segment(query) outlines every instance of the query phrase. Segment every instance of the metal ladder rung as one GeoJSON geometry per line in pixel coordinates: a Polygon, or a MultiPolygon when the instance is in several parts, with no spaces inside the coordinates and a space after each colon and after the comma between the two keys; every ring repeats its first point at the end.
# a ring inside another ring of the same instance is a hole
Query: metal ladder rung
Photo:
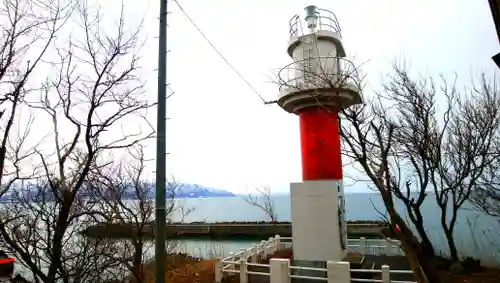
{"type": "Polygon", "coordinates": [[[312,48],[306,48],[304,49],[303,50],[303,70],[304,82],[307,83],[311,82],[311,81],[314,76],[312,73],[313,70],[312,65],[313,61],[312,54],[313,56],[312,48]]]}

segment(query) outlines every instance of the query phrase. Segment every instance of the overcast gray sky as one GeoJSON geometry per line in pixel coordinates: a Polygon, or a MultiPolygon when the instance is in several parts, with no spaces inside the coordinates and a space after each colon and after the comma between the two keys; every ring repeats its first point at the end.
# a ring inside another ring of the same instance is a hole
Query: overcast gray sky
{"type": "MultiPolygon", "coordinates": [[[[304,6],[313,4],[334,12],[339,19],[348,56],[355,57],[358,63],[368,61],[363,66],[370,86],[375,89],[394,59],[403,58],[410,62],[413,71],[433,74],[456,72],[467,82],[473,73],[484,71],[492,74],[495,69],[490,57],[500,50],[487,0],[432,0],[412,1],[378,0],[335,1],[269,0],[240,1],[220,0],[205,1],[197,0],[179,0],[180,4],[213,43],[266,100],[275,100],[279,89],[270,79],[272,72],[289,64],[291,60],[286,53],[289,19],[297,13],[303,15],[304,6]]],[[[246,185],[270,185],[275,192],[287,191],[289,182],[301,180],[298,118],[275,106],[265,106],[258,97],[225,63],[191,24],[173,1],[169,0],[169,16],[168,45],[171,51],[168,55],[168,81],[176,93],[168,102],[167,149],[171,153],[167,159],[168,174],[183,182],[195,183],[244,193],[246,185]]],[[[144,67],[148,70],[150,95],[156,95],[156,69],[159,1],[149,1],[149,7],[140,1],[126,0],[126,5],[135,9],[137,15],[146,14],[145,27],[148,39],[144,55],[144,67]]],[[[364,190],[363,186],[349,190],[364,190]]],[[[150,149],[153,155],[153,143],[150,149]]]]}

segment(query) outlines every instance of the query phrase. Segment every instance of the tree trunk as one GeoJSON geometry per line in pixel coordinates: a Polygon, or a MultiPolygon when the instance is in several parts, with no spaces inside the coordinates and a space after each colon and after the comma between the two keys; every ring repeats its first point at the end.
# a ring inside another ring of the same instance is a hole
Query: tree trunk
{"type": "Polygon", "coordinates": [[[450,257],[453,262],[457,262],[458,260],[458,253],[454,239],[453,234],[454,227],[454,223],[456,220],[456,211],[453,211],[452,214],[451,220],[449,224],[447,222],[447,208],[446,203],[440,205],[441,211],[441,225],[445,235],[449,249],[450,255],[450,257]]]}
{"type": "Polygon", "coordinates": [[[419,219],[417,218],[416,218],[419,220],[414,223],[417,230],[421,238],[422,242],[422,251],[426,257],[431,257],[435,256],[435,251],[433,246],[425,230],[423,223],[423,219],[419,219]]]}
{"type": "Polygon", "coordinates": [[[423,246],[413,234],[406,224],[398,215],[394,218],[400,218],[395,222],[401,222],[397,224],[400,226],[401,230],[396,232],[396,234],[400,240],[404,251],[406,255],[411,267],[419,283],[438,283],[439,279],[434,268],[432,264],[432,257],[426,256],[423,250],[423,246]]]}
{"type": "Polygon", "coordinates": [[[142,258],[143,252],[143,247],[142,243],[138,242],[134,242],[134,248],[133,265],[132,272],[134,277],[136,278],[137,282],[142,282],[143,278],[142,258]]]}
{"type": "Polygon", "coordinates": [[[416,278],[419,283],[438,283],[439,279],[433,267],[429,257],[426,257],[423,251],[423,246],[396,210],[392,201],[391,195],[382,195],[386,208],[390,216],[391,224],[396,233],[396,237],[400,240],[407,259],[416,278]],[[394,229],[397,224],[400,230],[394,229]]]}
{"type": "Polygon", "coordinates": [[[445,229],[447,228],[443,229],[446,237],[450,253],[451,260],[454,262],[458,262],[459,261],[458,252],[455,241],[454,242],[453,232],[449,229],[445,229]]]}
{"type": "Polygon", "coordinates": [[[57,271],[61,268],[62,260],[63,239],[66,231],[67,230],[69,214],[74,198],[63,193],[63,201],[56,223],[53,239],[51,243],[51,250],[52,254],[50,260],[50,264],[48,268],[47,277],[47,283],[52,283],[56,281],[57,271]]]}

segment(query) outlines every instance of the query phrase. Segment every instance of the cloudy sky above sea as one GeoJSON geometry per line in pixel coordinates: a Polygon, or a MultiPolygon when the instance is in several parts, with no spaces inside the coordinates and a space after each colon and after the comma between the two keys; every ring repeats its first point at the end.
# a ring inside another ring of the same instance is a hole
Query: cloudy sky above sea
{"type": "MultiPolygon", "coordinates": [[[[303,15],[304,6],[313,4],[332,11],[337,15],[343,32],[344,43],[349,57],[364,63],[363,70],[368,76],[368,86],[376,88],[394,59],[403,58],[410,62],[413,70],[434,75],[457,73],[468,82],[472,73],[483,71],[493,72],[495,68],[490,58],[500,50],[487,0],[427,0],[423,1],[365,0],[305,1],[301,0],[249,1],[216,0],[212,1],[184,0],[178,2],[210,40],[266,100],[274,100],[279,90],[269,77],[273,71],[288,65],[291,61],[286,52],[289,20],[295,14],[303,15]]],[[[274,191],[287,191],[289,182],[301,180],[298,118],[285,112],[277,106],[265,106],[250,88],[233,72],[195,29],[173,1],[169,1],[170,13],[168,72],[168,79],[176,93],[169,102],[168,147],[171,153],[168,157],[168,172],[183,180],[235,191],[245,190],[245,185],[259,184],[271,185],[274,191]]],[[[358,191],[366,190],[365,185],[361,184],[345,189],[358,191]]],[[[149,10],[154,11],[158,7],[151,5],[149,10]]]]}
{"type": "MultiPolygon", "coordinates": [[[[403,58],[410,63],[413,71],[433,75],[458,73],[463,83],[470,81],[472,75],[484,71],[493,75],[495,67],[490,57],[500,50],[487,0],[429,0],[415,1],[381,0],[336,0],[332,1],[276,0],[233,1],[169,0],[168,57],[168,82],[175,93],[168,101],[167,144],[167,174],[179,181],[244,193],[247,187],[269,185],[276,192],[288,191],[289,183],[301,180],[299,132],[298,118],[285,112],[276,105],[264,105],[257,95],[217,54],[181,11],[177,2],[224,56],[266,100],[275,100],[278,94],[278,87],[270,78],[274,72],[292,62],[286,53],[290,18],[296,14],[303,15],[305,6],[314,5],[333,11],[339,20],[343,33],[343,41],[349,58],[355,58],[355,62],[363,63],[363,72],[367,74],[368,91],[377,88],[394,60],[403,58]]],[[[156,94],[159,1],[142,1],[124,0],[125,9],[131,18],[144,18],[144,34],[146,41],[142,56],[142,75],[148,79],[147,88],[153,98],[156,94]]],[[[110,16],[117,15],[120,1],[105,1],[101,12],[110,16]]],[[[367,190],[363,184],[345,188],[354,192],[367,190]]],[[[152,141],[148,147],[148,155],[154,156],[155,145],[152,141]]],[[[154,162],[147,168],[154,172],[154,162]]],[[[155,115],[151,113],[151,121],[155,123],[155,115]]]]}

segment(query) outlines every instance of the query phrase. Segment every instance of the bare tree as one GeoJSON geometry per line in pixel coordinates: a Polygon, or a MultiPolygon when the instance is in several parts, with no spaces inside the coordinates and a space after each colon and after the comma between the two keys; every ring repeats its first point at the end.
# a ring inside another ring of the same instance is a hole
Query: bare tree
{"type": "MultiPolygon", "coordinates": [[[[141,45],[138,28],[131,29],[125,25],[125,15],[122,7],[118,24],[107,31],[108,23],[104,23],[98,7],[89,7],[83,0],[68,8],[73,12],[71,19],[79,24],[68,29],[69,37],[54,37],[61,24],[56,19],[60,18],[64,7],[58,2],[46,1],[42,8],[50,12],[51,18],[41,21],[40,26],[45,22],[49,23],[48,37],[39,37],[37,30],[28,35],[42,42],[46,49],[56,50],[58,60],[45,60],[44,65],[49,70],[47,79],[43,82],[31,82],[39,89],[40,99],[34,99],[35,93],[14,75],[20,72],[25,81],[33,64],[42,60],[16,66],[5,80],[12,90],[8,94],[6,101],[12,105],[10,116],[14,118],[16,103],[28,105],[38,118],[45,117],[52,127],[50,141],[30,150],[37,153],[29,160],[34,171],[29,182],[17,174],[9,174],[4,164],[2,177],[12,176],[12,181],[2,183],[2,189],[11,193],[12,201],[3,207],[1,212],[0,233],[4,246],[18,258],[32,273],[34,282],[98,282],[105,279],[107,271],[111,272],[114,263],[104,256],[104,249],[114,249],[114,245],[107,245],[94,241],[85,241],[76,235],[88,222],[99,217],[106,217],[94,205],[79,198],[79,194],[87,189],[89,172],[94,168],[103,166],[106,152],[127,148],[153,136],[154,131],[126,131],[119,127],[133,117],[145,122],[144,115],[146,110],[156,104],[149,102],[143,90],[144,83],[138,78],[139,61],[138,52],[141,45]],[[30,196],[34,193],[40,200],[35,203],[30,196]]],[[[7,6],[11,12],[5,14],[12,17],[23,3],[39,3],[39,1],[11,1],[7,6]]],[[[16,40],[6,36],[5,45],[8,49],[16,40]]],[[[10,150],[14,156],[22,151],[18,147],[10,150]]],[[[19,27],[12,27],[10,33],[15,35],[19,27]]],[[[28,44],[12,53],[21,52],[30,45],[28,44]]],[[[15,169],[20,170],[13,159],[9,159],[15,169]]],[[[3,59],[10,62],[14,59],[3,59]]]]}
{"type": "MultiPolygon", "coordinates": [[[[500,161],[496,158],[491,164],[485,168],[484,173],[479,179],[472,189],[472,196],[471,201],[475,208],[491,216],[496,217],[500,217],[500,177],[498,172],[500,172],[500,161]]],[[[498,141],[495,141],[496,145],[495,144],[496,149],[500,148],[498,141]]]]}
{"type": "MultiPolygon", "coordinates": [[[[103,167],[98,167],[90,176],[89,181],[92,185],[91,192],[98,199],[97,203],[100,211],[107,212],[108,218],[104,220],[126,225],[131,225],[133,230],[132,237],[125,241],[120,241],[122,250],[106,255],[121,262],[132,275],[138,283],[145,281],[143,268],[147,255],[146,251],[151,248],[153,244],[147,236],[147,229],[150,228],[155,216],[154,194],[155,184],[147,179],[145,172],[146,160],[142,145],[137,145],[135,149],[128,150],[132,160],[110,163],[103,167]]],[[[166,213],[168,222],[181,221],[193,210],[182,206],[175,198],[179,186],[177,182],[171,182],[166,186],[168,199],[166,213]]],[[[167,253],[172,253],[177,246],[172,242],[167,242],[167,253]]]]}
{"type": "MultiPolygon", "coordinates": [[[[35,282],[43,282],[47,275],[43,272],[53,261],[51,250],[53,244],[55,224],[58,218],[59,207],[58,200],[62,194],[56,196],[50,185],[42,180],[36,183],[22,184],[11,197],[11,201],[0,212],[4,221],[1,232],[5,241],[1,247],[16,255],[31,272],[35,282]]],[[[82,216],[87,214],[91,215],[96,206],[78,198],[73,205],[71,215],[82,215],[73,219],[67,225],[62,244],[64,249],[60,257],[65,261],[59,268],[55,282],[62,281],[72,281],[91,282],[100,281],[110,278],[118,265],[116,261],[112,261],[102,256],[107,250],[116,250],[116,246],[112,245],[103,241],[86,241],[79,235],[79,231],[85,227],[87,222],[93,220],[82,216]]]]}
{"type": "Polygon", "coordinates": [[[19,123],[21,112],[26,96],[38,88],[33,86],[34,77],[47,52],[54,42],[56,35],[72,13],[72,5],[55,5],[56,1],[34,1],[4,0],[0,5],[0,23],[1,27],[0,42],[0,133],[0,196],[4,194],[15,181],[29,179],[33,173],[28,170],[21,170],[22,162],[29,161],[35,146],[26,145],[27,137],[32,120],[30,114],[23,126],[19,123]],[[15,134],[14,130],[24,128],[24,130],[15,134]]]}
{"type": "Polygon", "coordinates": [[[259,193],[256,195],[249,192],[246,198],[245,197],[246,202],[256,207],[257,207],[263,211],[270,222],[277,222],[278,217],[272,197],[270,188],[268,186],[260,188],[254,188],[259,193]]]}
{"type": "Polygon", "coordinates": [[[450,254],[453,261],[459,261],[457,248],[453,234],[460,208],[470,199],[473,188],[479,185],[479,180],[485,176],[486,171],[499,155],[495,147],[500,131],[500,98],[493,84],[489,83],[484,75],[481,77],[480,86],[463,93],[458,92],[454,81],[450,84],[443,78],[439,87],[431,78],[416,80],[411,78],[405,69],[396,67],[395,74],[385,86],[384,93],[380,96],[387,101],[392,101],[391,110],[385,112],[385,123],[394,128],[394,144],[397,161],[399,165],[398,174],[394,178],[399,184],[394,191],[395,196],[405,204],[408,214],[428,249],[431,243],[424,229],[424,222],[420,209],[429,190],[433,191],[435,203],[440,207],[440,223],[447,240],[450,254]],[[438,103],[437,98],[443,98],[445,103],[438,103]]]}
{"type": "Polygon", "coordinates": [[[408,240],[408,245],[416,255],[429,277],[432,272],[426,265],[425,259],[434,256],[434,250],[426,231],[421,209],[423,203],[431,191],[434,197],[429,200],[440,206],[440,223],[447,240],[451,259],[455,262],[459,261],[458,253],[453,233],[460,210],[466,201],[470,199],[471,192],[490,165],[499,156],[494,147],[500,128],[500,100],[496,89],[483,76],[479,87],[464,93],[458,92],[454,82],[450,85],[443,77],[439,88],[431,78],[415,79],[410,77],[406,69],[395,66],[394,73],[384,85],[384,91],[376,94],[376,100],[370,102],[370,108],[365,105],[343,111],[345,122],[342,127],[343,140],[349,155],[358,162],[380,193],[393,223],[400,226],[402,236],[408,240]],[[413,234],[395,207],[393,196],[404,203],[408,217],[420,236],[420,242],[413,234]],[[444,97],[444,105],[436,99],[444,97]]]}
{"type": "MultiPolygon", "coordinates": [[[[375,121],[370,121],[367,127],[361,126],[355,130],[360,136],[367,137],[366,133],[361,129],[370,129],[373,133],[374,141],[364,141],[360,142],[359,146],[354,144],[357,140],[348,141],[357,151],[352,150],[361,166],[373,183],[376,190],[380,193],[386,209],[388,213],[391,226],[391,230],[395,232],[397,237],[401,240],[402,246],[413,269],[418,278],[419,282],[427,282],[425,277],[432,273],[432,269],[427,267],[424,262],[424,258],[425,252],[417,238],[409,227],[404,218],[397,209],[394,200],[394,187],[395,183],[392,180],[392,168],[389,167],[392,161],[392,135],[394,130],[383,126],[377,125],[375,121]],[[422,267],[426,275],[420,273],[420,266],[422,267]],[[401,230],[396,230],[397,226],[401,230]]],[[[363,114],[353,110],[350,117],[352,122],[359,122],[367,120],[360,120],[363,114]]],[[[429,280],[429,282],[434,282],[434,280],[429,280]]],[[[342,130],[345,134],[345,129],[342,130]]]]}
{"type": "Polygon", "coordinates": [[[405,220],[403,216],[397,209],[394,199],[394,191],[400,190],[399,185],[394,176],[398,176],[399,164],[394,151],[394,128],[384,122],[384,118],[375,114],[377,112],[367,108],[365,104],[344,110],[344,119],[346,122],[342,123],[341,132],[345,146],[346,153],[357,162],[372,183],[375,190],[379,192],[381,196],[388,214],[388,219],[391,226],[391,230],[395,232],[397,238],[401,241],[402,247],[419,282],[438,282],[434,270],[427,260],[425,248],[425,244],[422,245],[405,220]]]}
{"type": "Polygon", "coordinates": [[[111,258],[114,258],[123,264],[128,271],[131,272],[138,282],[142,282],[142,269],[143,259],[147,245],[147,241],[144,237],[145,230],[148,224],[153,220],[154,212],[154,204],[151,198],[154,185],[143,180],[145,162],[144,153],[141,146],[141,150],[134,156],[137,160],[133,163],[127,162],[111,162],[102,167],[97,167],[89,175],[89,183],[91,184],[90,193],[97,200],[96,204],[108,217],[101,220],[121,224],[131,224],[135,230],[131,239],[122,243],[122,250],[106,255],[111,258]]]}

